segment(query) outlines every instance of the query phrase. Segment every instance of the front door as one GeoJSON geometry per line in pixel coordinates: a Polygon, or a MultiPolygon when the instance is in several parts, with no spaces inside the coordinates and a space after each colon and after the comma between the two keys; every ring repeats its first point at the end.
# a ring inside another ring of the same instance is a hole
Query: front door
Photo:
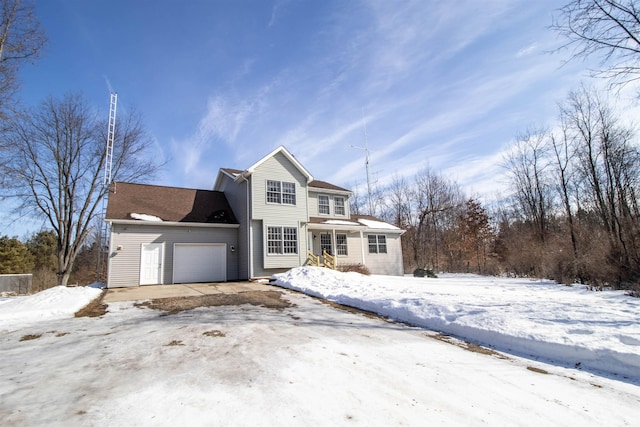
{"type": "Polygon", "coordinates": [[[320,241],[321,247],[320,249],[321,255],[323,255],[325,250],[328,254],[333,255],[332,250],[332,243],[331,234],[327,233],[322,233],[320,236],[320,241]]]}
{"type": "Polygon", "coordinates": [[[141,251],[140,285],[145,285],[160,284],[162,276],[162,251],[163,245],[155,243],[156,244],[143,244],[141,251]]]}

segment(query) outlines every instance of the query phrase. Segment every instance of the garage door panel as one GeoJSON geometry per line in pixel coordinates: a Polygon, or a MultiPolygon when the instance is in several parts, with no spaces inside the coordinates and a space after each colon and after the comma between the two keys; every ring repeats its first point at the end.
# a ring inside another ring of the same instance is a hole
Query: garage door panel
{"type": "Polygon", "coordinates": [[[226,244],[174,244],[173,283],[188,283],[209,282],[226,281],[226,244]]]}

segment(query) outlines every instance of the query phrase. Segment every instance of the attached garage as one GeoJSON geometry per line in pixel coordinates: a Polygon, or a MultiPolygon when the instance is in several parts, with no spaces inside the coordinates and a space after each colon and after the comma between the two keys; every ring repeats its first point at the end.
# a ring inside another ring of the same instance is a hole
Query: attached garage
{"type": "Polygon", "coordinates": [[[190,283],[213,282],[227,281],[227,263],[226,259],[227,245],[223,243],[200,244],[188,243],[174,243],[173,266],[173,283],[190,283]]]}
{"type": "Polygon", "coordinates": [[[114,184],[108,200],[107,219],[111,227],[109,247],[107,287],[111,288],[158,284],[219,282],[238,279],[238,233],[239,225],[223,192],[155,186],[119,182],[114,184]]]}

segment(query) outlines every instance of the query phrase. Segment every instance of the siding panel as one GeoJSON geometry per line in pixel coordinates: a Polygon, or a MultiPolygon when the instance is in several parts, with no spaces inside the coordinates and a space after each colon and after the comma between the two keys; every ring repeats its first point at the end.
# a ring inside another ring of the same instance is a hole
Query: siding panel
{"type": "Polygon", "coordinates": [[[306,223],[308,219],[307,198],[307,183],[306,178],[281,152],[261,164],[251,175],[251,187],[253,239],[253,277],[269,276],[279,271],[302,265],[306,256],[307,240],[306,223]],[[264,234],[267,226],[281,226],[298,228],[298,254],[290,256],[281,255],[275,256],[266,255],[264,234]],[[266,180],[274,180],[294,183],[296,188],[296,205],[272,204],[266,202],[266,180]]]}
{"type": "Polygon", "coordinates": [[[124,287],[139,286],[140,264],[140,252],[142,244],[151,243],[164,243],[163,256],[163,284],[171,284],[173,276],[173,249],[174,243],[227,243],[227,280],[238,280],[238,251],[232,252],[231,247],[237,248],[238,242],[238,230],[234,228],[218,228],[186,227],[147,225],[133,225],[113,224],[111,240],[112,244],[109,260],[109,268],[108,287],[124,287]],[[119,246],[123,247],[120,251],[116,250],[119,246]]]}
{"type": "Polygon", "coordinates": [[[250,278],[249,267],[249,233],[248,229],[249,219],[249,214],[247,210],[247,192],[249,187],[246,181],[238,183],[233,182],[229,177],[223,175],[220,187],[224,192],[228,202],[236,217],[240,225],[238,232],[238,242],[237,246],[238,258],[238,279],[245,280],[250,278]]]}
{"type": "Polygon", "coordinates": [[[372,274],[400,276],[404,274],[403,267],[400,236],[396,234],[374,233],[364,233],[365,251],[365,264],[369,269],[372,274]],[[368,235],[386,235],[387,250],[387,254],[372,254],[368,252],[368,235]]]}
{"type": "Polygon", "coordinates": [[[350,208],[349,197],[346,195],[338,195],[313,188],[314,187],[309,187],[308,201],[309,205],[309,217],[320,217],[330,219],[349,220],[350,216],[350,208]],[[318,194],[329,196],[330,215],[324,214],[320,215],[318,208],[318,194]],[[335,197],[342,197],[344,200],[345,215],[335,215],[335,197]]]}

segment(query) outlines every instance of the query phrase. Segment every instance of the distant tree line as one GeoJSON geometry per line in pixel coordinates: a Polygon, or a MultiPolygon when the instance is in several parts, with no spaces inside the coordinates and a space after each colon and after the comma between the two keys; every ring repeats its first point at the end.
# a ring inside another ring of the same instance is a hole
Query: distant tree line
{"type": "MultiPolygon", "coordinates": [[[[571,92],[559,107],[558,121],[550,127],[532,128],[517,136],[512,148],[504,157],[503,165],[509,179],[509,196],[488,208],[477,198],[465,195],[457,183],[428,168],[412,178],[396,178],[392,184],[375,192],[375,213],[406,230],[403,239],[405,272],[417,268],[456,272],[460,271],[550,278],[562,283],[582,282],[596,288],[610,286],[640,292],[640,153],[633,125],[623,123],[605,94],[583,86],[571,92]]],[[[636,0],[571,0],[555,12],[552,28],[566,40],[561,49],[569,49],[571,59],[597,58],[601,67],[591,74],[606,79],[615,90],[640,79],[640,2],[636,0]]],[[[355,195],[351,210],[363,212],[363,199],[355,195]]]]}
{"type": "MultiPolygon", "coordinates": [[[[623,123],[604,95],[594,89],[581,87],[569,94],[559,108],[558,122],[550,128],[532,128],[517,137],[502,161],[508,180],[509,195],[487,208],[479,198],[466,195],[455,181],[427,168],[411,178],[395,178],[388,187],[376,189],[374,197],[375,214],[407,231],[402,238],[405,272],[418,268],[439,271],[496,274],[550,278],[562,283],[582,282],[594,287],[637,288],[640,279],[640,152],[632,125],[623,123]]],[[[366,212],[362,198],[354,197],[353,212],[366,212]]]]}

